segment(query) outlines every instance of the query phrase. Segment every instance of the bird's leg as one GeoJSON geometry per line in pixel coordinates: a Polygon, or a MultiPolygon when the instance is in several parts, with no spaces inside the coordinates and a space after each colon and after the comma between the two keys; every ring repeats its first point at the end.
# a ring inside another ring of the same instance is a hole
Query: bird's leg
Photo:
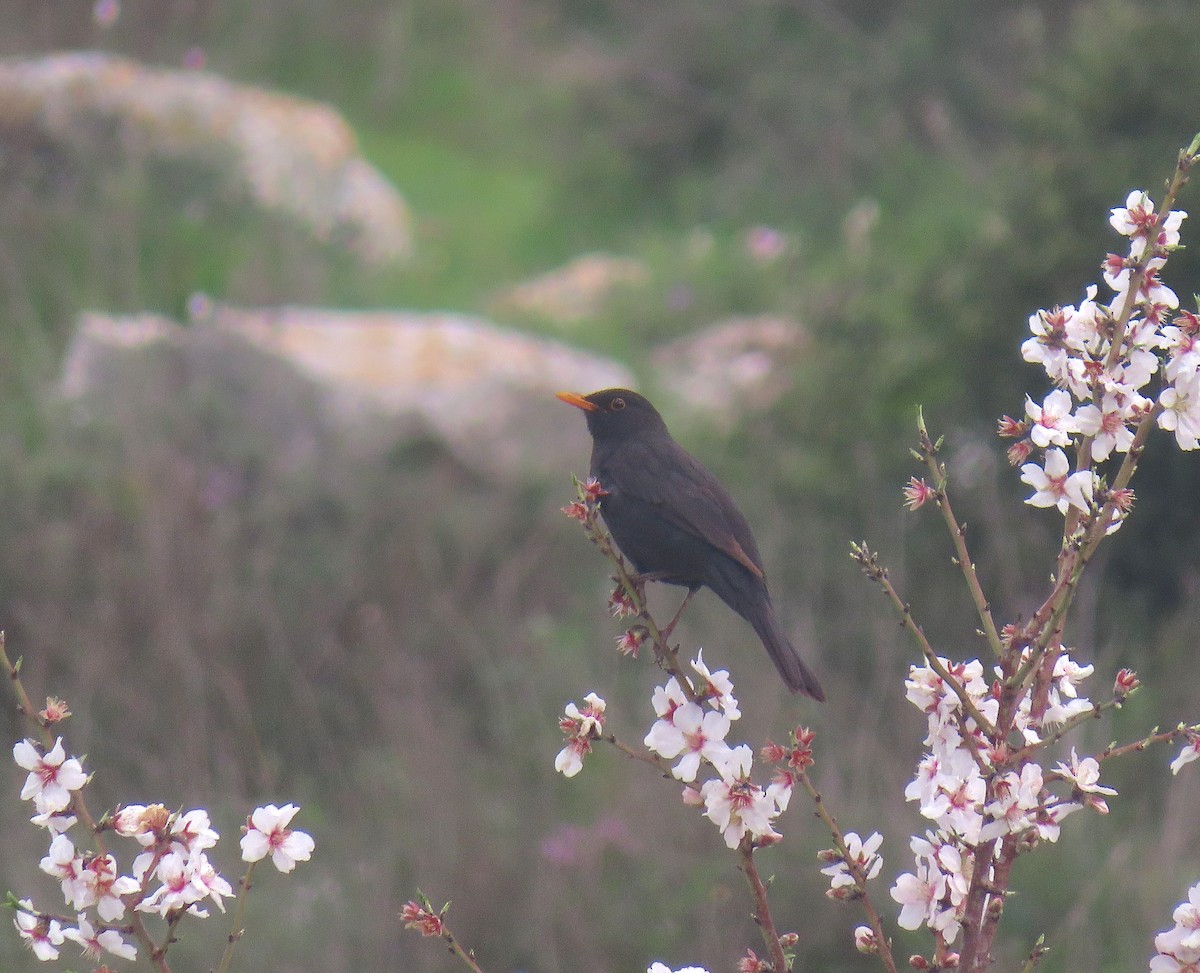
{"type": "Polygon", "coordinates": [[[668,639],[687,606],[696,589],[689,588],[687,593],[679,608],[669,623],[661,632],[664,639],[668,639]]]}

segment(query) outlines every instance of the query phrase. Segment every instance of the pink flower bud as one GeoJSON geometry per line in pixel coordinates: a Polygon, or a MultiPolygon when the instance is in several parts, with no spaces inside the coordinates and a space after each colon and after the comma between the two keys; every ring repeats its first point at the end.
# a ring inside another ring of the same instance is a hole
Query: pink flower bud
{"type": "Polygon", "coordinates": [[[1140,680],[1136,672],[1127,668],[1123,668],[1118,673],[1115,679],[1113,692],[1115,696],[1124,697],[1131,693],[1140,686],[1140,680]]]}
{"type": "Polygon", "coordinates": [[[858,926],[854,931],[854,937],[855,945],[859,952],[868,955],[873,955],[879,953],[879,945],[874,932],[869,926],[858,926]]]}
{"type": "Polygon", "coordinates": [[[1014,467],[1023,464],[1031,454],[1033,447],[1031,440],[1023,439],[1009,447],[1006,454],[1009,462],[1014,467]]]}
{"type": "Polygon", "coordinates": [[[400,917],[407,928],[417,929],[423,936],[430,937],[442,935],[444,924],[441,916],[429,911],[418,903],[410,900],[401,910],[400,917]]]}

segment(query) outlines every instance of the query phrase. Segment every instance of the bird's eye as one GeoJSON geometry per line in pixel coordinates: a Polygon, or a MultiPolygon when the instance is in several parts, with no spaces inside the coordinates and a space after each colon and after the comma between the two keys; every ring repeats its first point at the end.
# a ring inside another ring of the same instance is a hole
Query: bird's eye
{"type": "Polygon", "coordinates": [[[624,409],[626,405],[625,399],[618,397],[612,400],[610,404],[610,411],[619,411],[624,409]]]}

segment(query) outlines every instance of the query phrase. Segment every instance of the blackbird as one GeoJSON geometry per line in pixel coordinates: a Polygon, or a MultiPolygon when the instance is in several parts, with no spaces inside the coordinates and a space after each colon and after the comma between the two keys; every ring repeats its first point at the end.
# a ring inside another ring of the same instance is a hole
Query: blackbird
{"type": "Polygon", "coordinates": [[[747,522],[728,491],[713,474],[672,438],[660,414],[645,397],[625,389],[608,389],[585,395],[569,392],[556,393],[558,398],[584,411],[593,442],[590,472],[607,492],[600,501],[601,514],[614,540],[642,578],[687,587],[689,597],[701,587],[707,587],[753,626],[788,688],[823,702],[824,692],[784,633],[769,594],[758,547],[747,522]]]}

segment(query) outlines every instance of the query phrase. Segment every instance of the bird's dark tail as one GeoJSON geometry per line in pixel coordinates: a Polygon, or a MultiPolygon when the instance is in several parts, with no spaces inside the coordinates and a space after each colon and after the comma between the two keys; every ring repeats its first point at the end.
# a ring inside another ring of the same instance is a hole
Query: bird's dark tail
{"type": "Polygon", "coordinates": [[[818,701],[824,701],[825,695],[816,677],[799,656],[797,651],[783,632],[774,608],[768,596],[746,616],[766,648],[779,673],[792,692],[806,695],[818,701]]]}
{"type": "Polygon", "coordinates": [[[804,694],[818,701],[824,701],[825,695],[816,677],[805,664],[783,630],[768,592],[759,579],[752,579],[746,570],[730,561],[727,569],[737,577],[718,576],[709,578],[709,587],[735,611],[749,622],[762,642],[785,683],[792,692],[804,694]]]}

